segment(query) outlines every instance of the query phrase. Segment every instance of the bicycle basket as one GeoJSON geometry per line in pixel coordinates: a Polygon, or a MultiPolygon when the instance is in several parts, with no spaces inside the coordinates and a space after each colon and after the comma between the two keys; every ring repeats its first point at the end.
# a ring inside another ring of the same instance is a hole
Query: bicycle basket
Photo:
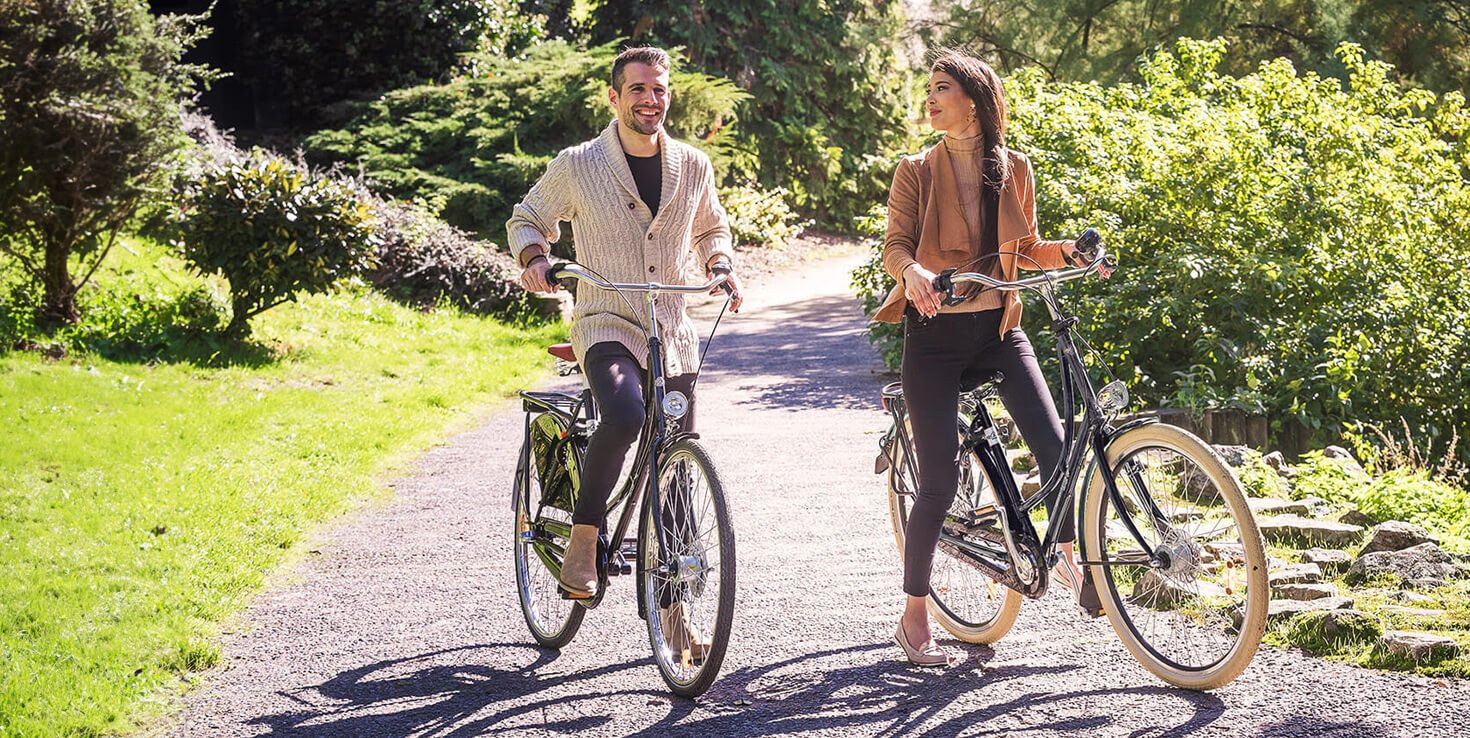
{"type": "Polygon", "coordinates": [[[530,433],[532,462],[542,489],[541,505],[572,512],[580,482],[581,449],[577,447],[577,437],[567,433],[567,424],[564,419],[552,413],[543,413],[532,420],[530,433]]]}

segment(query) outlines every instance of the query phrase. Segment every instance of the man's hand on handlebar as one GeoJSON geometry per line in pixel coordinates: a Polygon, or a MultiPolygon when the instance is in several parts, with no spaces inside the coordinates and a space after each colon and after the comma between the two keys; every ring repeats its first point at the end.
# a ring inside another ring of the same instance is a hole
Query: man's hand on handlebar
{"type": "Polygon", "coordinates": [[[548,273],[551,267],[549,260],[543,255],[536,255],[525,267],[519,278],[519,284],[529,292],[555,292],[559,290],[559,283],[548,280],[548,273]]]}
{"type": "Polygon", "coordinates": [[[733,271],[732,266],[729,261],[717,257],[707,266],[711,276],[725,275],[726,281],[712,290],[710,294],[716,294],[722,290],[729,296],[732,312],[738,313],[743,301],[743,289],[740,281],[733,271]]]}

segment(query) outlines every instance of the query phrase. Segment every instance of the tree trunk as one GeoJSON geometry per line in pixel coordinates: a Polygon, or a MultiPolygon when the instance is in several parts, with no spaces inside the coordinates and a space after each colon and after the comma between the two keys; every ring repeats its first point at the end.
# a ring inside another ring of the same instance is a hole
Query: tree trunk
{"type": "Polygon", "coordinates": [[[233,339],[242,340],[250,336],[251,330],[248,320],[251,316],[248,300],[233,300],[232,305],[232,318],[225,330],[225,337],[233,339]]]}
{"type": "Polygon", "coordinates": [[[68,261],[69,249],[60,244],[51,243],[46,246],[43,274],[44,295],[40,312],[40,317],[44,323],[57,324],[76,324],[80,318],[76,302],[77,288],[70,274],[68,261]]]}

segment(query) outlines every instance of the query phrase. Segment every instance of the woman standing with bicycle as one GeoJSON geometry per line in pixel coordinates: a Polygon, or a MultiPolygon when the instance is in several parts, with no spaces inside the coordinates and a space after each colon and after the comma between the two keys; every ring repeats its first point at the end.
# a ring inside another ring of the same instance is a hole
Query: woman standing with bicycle
{"type": "MultiPolygon", "coordinates": [[[[883,261],[886,271],[898,281],[874,320],[905,323],[901,378],[916,447],[919,487],[910,516],[903,552],[906,605],[894,638],[911,662],[920,665],[943,665],[949,656],[933,642],[926,610],[930,572],[944,516],[954,499],[958,480],[955,422],[963,380],[987,372],[1001,373],[1000,396],[1039,464],[1043,479],[1049,478],[1058,464],[1063,441],[1060,419],[1025,332],[1019,327],[1022,305],[1017,293],[972,289],[961,303],[947,306],[933,284],[936,273],[948,268],[972,269],[1005,280],[1015,280],[1018,268],[1049,269],[1073,264],[1077,253],[1073,241],[1042,241],[1037,234],[1033,177],[1027,157],[1005,147],[1006,103],[1000,78],[990,66],[959,51],[943,51],[932,64],[926,102],[931,126],[946,136],[931,148],[900,161],[890,192],[883,261]]],[[[1074,592],[1083,578],[1075,563],[1073,513],[1048,506],[1050,516],[1065,515],[1056,574],[1074,592]]]]}

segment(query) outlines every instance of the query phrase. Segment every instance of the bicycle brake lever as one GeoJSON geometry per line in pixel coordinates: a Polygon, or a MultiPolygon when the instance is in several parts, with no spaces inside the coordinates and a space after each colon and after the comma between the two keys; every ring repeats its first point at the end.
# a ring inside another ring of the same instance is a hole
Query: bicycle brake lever
{"type": "Polygon", "coordinates": [[[955,296],[952,276],[957,270],[954,268],[948,268],[936,275],[933,281],[933,286],[936,291],[943,292],[946,296],[942,299],[942,304],[949,306],[957,305],[963,302],[967,298],[959,298],[955,296]]]}

